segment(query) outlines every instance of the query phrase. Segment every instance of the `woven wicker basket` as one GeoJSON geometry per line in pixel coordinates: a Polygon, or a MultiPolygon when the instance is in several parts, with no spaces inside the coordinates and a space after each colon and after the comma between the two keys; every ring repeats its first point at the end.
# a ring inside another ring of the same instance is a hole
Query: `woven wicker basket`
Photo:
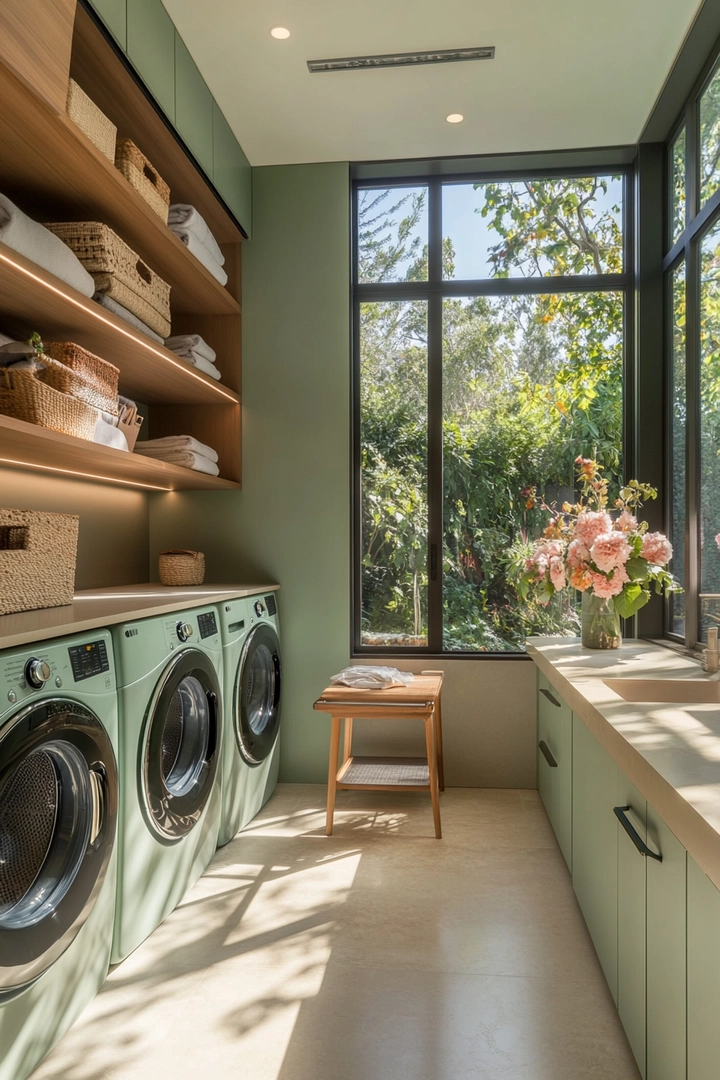
{"type": "Polygon", "coordinates": [[[90,382],[84,376],[47,355],[43,355],[41,359],[45,369],[38,373],[39,380],[61,393],[66,394],[96,409],[117,415],[118,411],[117,396],[113,397],[101,392],[90,382]]]}
{"type": "Polygon", "coordinates": [[[154,273],[120,237],[106,225],[98,222],[77,222],[73,223],[46,223],[45,226],[68,245],[95,280],[96,290],[111,297],[134,314],[156,333],[165,338],[170,335],[170,286],[154,273]]]}
{"type": "Polygon", "coordinates": [[[4,614],[70,604],[73,598],[77,549],[79,517],[72,515],[0,508],[0,614],[4,614]]]}
{"type": "MultiPolygon", "coordinates": [[[[43,348],[46,359],[50,358],[69,369],[83,379],[92,392],[92,397],[79,393],[72,394],[103,411],[118,415],[118,396],[119,370],[115,366],[76,344],[71,342],[45,342],[43,348]]],[[[63,387],[57,386],[53,378],[43,378],[45,382],[64,392],[73,393],[70,389],[65,391],[63,387]]]]}
{"type": "Polygon", "coordinates": [[[94,408],[82,401],[60,392],[41,381],[30,371],[0,368],[0,413],[45,428],[91,441],[94,437],[97,414],[94,408]]]}
{"type": "Polygon", "coordinates": [[[159,554],[159,576],[162,584],[168,586],[199,585],[203,583],[205,571],[205,561],[203,553],[185,549],[172,549],[159,554]]]}
{"type": "Polygon", "coordinates": [[[67,114],[105,156],[114,162],[116,142],[117,128],[102,112],[74,80],[70,78],[68,87],[67,104],[67,114]]]}
{"type": "Polygon", "coordinates": [[[170,189],[166,182],[161,178],[150,162],[130,139],[122,138],[117,141],[115,153],[115,166],[161,219],[167,225],[170,200],[170,189]]]}

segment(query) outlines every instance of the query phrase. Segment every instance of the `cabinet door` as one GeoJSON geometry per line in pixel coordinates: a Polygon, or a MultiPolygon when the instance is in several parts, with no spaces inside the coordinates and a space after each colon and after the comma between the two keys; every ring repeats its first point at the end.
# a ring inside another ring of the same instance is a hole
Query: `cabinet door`
{"type": "Polygon", "coordinates": [[[175,126],[180,136],[210,179],[213,179],[213,97],[181,38],[175,33],[175,126]]]}
{"type": "MultiPolygon", "coordinates": [[[[619,1015],[642,1077],[646,1076],[646,860],[619,821],[617,823],[618,908],[617,912],[618,988],[617,1002],[619,1015]]],[[[625,819],[635,831],[642,842],[646,843],[646,800],[618,769],[617,807],[623,810],[625,819]]]]}
{"type": "Polygon", "coordinates": [[[251,169],[247,159],[217,104],[213,101],[213,157],[214,163],[213,180],[216,188],[249,237],[251,233],[252,203],[251,182],[251,169]]]}
{"type": "Polygon", "coordinates": [[[92,5],[95,10],[120,47],[125,51],[127,43],[127,0],[92,0],[92,5]]]}
{"type": "Polygon", "coordinates": [[[133,66],[162,110],[172,123],[175,119],[175,31],[174,26],[160,0],[127,0],[127,55],[133,66]]]}
{"type": "Polygon", "coordinates": [[[688,854],[687,862],[687,1080],[717,1080],[720,1070],[720,892],[688,854]]]}
{"type": "Polygon", "coordinates": [[[568,868],[572,870],[572,714],[570,709],[543,674],[538,671],[538,788],[568,868]]]}
{"type": "Polygon", "coordinates": [[[572,850],[573,886],[614,1000],[617,1002],[617,820],[613,812],[617,788],[617,766],[580,719],[573,715],[573,758],[572,815],[573,829],[572,850]]]}
{"type": "Polygon", "coordinates": [[[647,858],[647,1080],[686,1080],[686,883],[686,850],[648,803],[647,810],[647,845],[662,856],[662,862],[647,858]]]}

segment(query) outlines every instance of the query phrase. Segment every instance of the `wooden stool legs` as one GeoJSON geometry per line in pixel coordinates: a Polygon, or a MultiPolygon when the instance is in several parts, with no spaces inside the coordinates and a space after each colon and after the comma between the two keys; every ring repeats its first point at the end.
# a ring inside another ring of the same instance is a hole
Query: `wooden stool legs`
{"type": "Polygon", "coordinates": [[[333,716],[331,722],[331,732],[329,762],[326,831],[327,836],[332,836],[338,765],[338,756],[340,740],[340,735],[342,718],[333,716]]]}
{"type": "Polygon", "coordinates": [[[440,815],[439,798],[438,770],[436,742],[436,732],[434,720],[434,714],[424,720],[426,748],[430,789],[434,820],[436,838],[442,838],[440,815]]]}

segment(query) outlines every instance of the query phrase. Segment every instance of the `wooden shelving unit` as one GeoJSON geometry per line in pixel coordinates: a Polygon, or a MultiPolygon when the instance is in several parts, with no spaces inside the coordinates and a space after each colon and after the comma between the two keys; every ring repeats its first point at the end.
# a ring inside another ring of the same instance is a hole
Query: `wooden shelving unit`
{"type": "Polygon", "coordinates": [[[117,126],[119,135],[130,137],[144,151],[171,187],[172,200],[197,206],[225,252],[228,283],[224,288],[174,235],[122,175],[71,120],[39,98],[4,65],[0,66],[0,189],[36,220],[98,220],[109,224],[171,287],[172,333],[198,332],[216,349],[222,382],[216,382],[31,262],[0,243],[0,329],[24,337],[36,330],[48,340],[73,340],[119,367],[121,393],[149,406],[148,437],[189,433],[218,450],[221,479],[103,447],[0,416],[0,460],[5,464],[76,473],[90,478],[164,489],[194,488],[237,489],[241,479],[241,232],[122,61],[86,12],[77,6],[70,72],[117,126]]]}

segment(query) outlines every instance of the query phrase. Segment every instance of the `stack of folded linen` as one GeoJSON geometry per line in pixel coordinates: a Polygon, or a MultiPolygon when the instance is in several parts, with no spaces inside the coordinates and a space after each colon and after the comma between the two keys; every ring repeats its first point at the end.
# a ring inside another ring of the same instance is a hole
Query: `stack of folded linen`
{"type": "Polygon", "coordinates": [[[164,341],[167,348],[199,369],[217,380],[221,380],[221,373],[214,363],[216,359],[216,353],[204,340],[200,335],[181,335],[170,337],[164,341]]]}
{"type": "Polygon", "coordinates": [[[164,461],[171,464],[179,465],[215,476],[219,475],[218,460],[218,455],[212,448],[187,435],[179,435],[157,439],[140,441],[136,444],[135,453],[164,461]]]}
{"type": "Polygon", "coordinates": [[[221,250],[203,217],[194,207],[188,204],[172,204],[169,211],[168,224],[170,228],[195,256],[223,286],[227,283],[227,275],[223,268],[225,260],[221,250]]]}
{"type": "Polygon", "coordinates": [[[50,231],[26,215],[4,195],[0,194],[0,241],[46,270],[88,298],[92,296],[95,288],[93,279],[67,245],[50,231]]]}
{"type": "Polygon", "coordinates": [[[103,307],[126,322],[135,329],[159,343],[163,343],[163,338],[152,330],[139,318],[113,298],[104,293],[96,292],[94,296],[94,300],[103,307]]]}

